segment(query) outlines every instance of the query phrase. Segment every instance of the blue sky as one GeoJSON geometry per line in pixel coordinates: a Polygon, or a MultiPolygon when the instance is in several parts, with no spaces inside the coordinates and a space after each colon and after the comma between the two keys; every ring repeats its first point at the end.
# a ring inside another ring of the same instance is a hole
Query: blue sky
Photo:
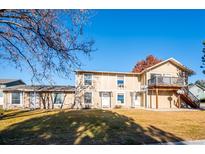
{"type": "MultiPolygon", "coordinates": [[[[192,82],[198,79],[204,79],[205,75],[201,74],[202,70],[200,69],[202,52],[202,41],[205,40],[205,10],[95,10],[94,12],[95,16],[91,18],[91,19],[85,30],[86,37],[95,39],[95,47],[98,51],[91,53],[91,57],[80,57],[83,64],[82,69],[88,70],[109,71],[131,71],[137,61],[143,59],[148,55],[152,54],[162,59],[173,57],[192,69],[198,74],[190,77],[190,81],[192,82]]],[[[6,66],[0,69],[1,78],[20,78],[29,84],[30,82],[30,74],[25,70],[21,72],[10,66],[6,66]]],[[[55,82],[58,84],[74,84],[74,76],[71,76],[71,80],[55,77],[55,82]]]]}

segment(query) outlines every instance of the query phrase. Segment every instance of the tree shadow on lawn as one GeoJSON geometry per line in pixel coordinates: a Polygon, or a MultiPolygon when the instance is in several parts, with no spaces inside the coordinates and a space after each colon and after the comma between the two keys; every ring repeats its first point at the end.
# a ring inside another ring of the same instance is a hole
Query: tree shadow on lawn
{"type": "Polygon", "coordinates": [[[0,144],[153,144],[163,142],[169,142],[179,141],[184,140],[168,132],[162,130],[153,126],[149,126],[148,129],[144,129],[143,127],[136,123],[135,123],[133,119],[117,113],[106,110],[83,110],[79,111],[62,111],[57,113],[53,115],[48,115],[40,117],[34,118],[12,125],[4,130],[0,132],[0,144]]]}
{"type": "Polygon", "coordinates": [[[52,112],[52,110],[32,110],[26,109],[28,110],[16,110],[15,112],[15,110],[10,113],[7,113],[3,115],[3,118],[4,120],[16,118],[25,117],[34,115],[38,115],[39,113],[39,115],[43,113],[52,112]]]}

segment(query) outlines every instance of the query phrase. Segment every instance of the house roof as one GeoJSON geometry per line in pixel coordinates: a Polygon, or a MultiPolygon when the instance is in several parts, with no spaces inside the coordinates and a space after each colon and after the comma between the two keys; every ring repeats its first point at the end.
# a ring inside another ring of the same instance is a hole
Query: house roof
{"type": "Polygon", "coordinates": [[[138,75],[143,74],[143,73],[152,69],[161,65],[165,63],[170,62],[179,67],[190,74],[194,74],[194,71],[185,66],[181,63],[175,59],[174,58],[170,58],[166,60],[165,60],[150,67],[146,69],[139,73],[127,72],[117,72],[101,71],[96,71],[80,70],[75,71],[78,73],[106,73],[117,74],[121,74],[134,75],[138,75]]]}
{"type": "Polygon", "coordinates": [[[0,83],[1,85],[11,83],[16,81],[20,81],[20,82],[24,83],[22,80],[18,79],[0,79],[0,83]]]}
{"type": "Polygon", "coordinates": [[[75,91],[75,87],[73,86],[68,86],[54,85],[56,86],[48,85],[18,85],[16,86],[8,87],[3,89],[4,92],[15,91],[23,91],[28,92],[32,91],[41,92],[73,92],[75,91]]]}
{"type": "Polygon", "coordinates": [[[175,65],[179,67],[190,74],[194,74],[195,72],[184,65],[175,59],[174,58],[170,58],[166,60],[165,60],[150,67],[146,69],[139,73],[143,73],[154,68],[159,66],[165,63],[170,62],[175,65]]]}
{"type": "Polygon", "coordinates": [[[86,70],[78,70],[74,72],[81,73],[97,73],[101,74],[99,73],[109,74],[107,73],[112,74],[122,74],[133,75],[137,75],[141,73],[126,72],[114,72],[110,71],[112,72],[106,71],[98,71],[90,70],[92,71],[86,70]]]}

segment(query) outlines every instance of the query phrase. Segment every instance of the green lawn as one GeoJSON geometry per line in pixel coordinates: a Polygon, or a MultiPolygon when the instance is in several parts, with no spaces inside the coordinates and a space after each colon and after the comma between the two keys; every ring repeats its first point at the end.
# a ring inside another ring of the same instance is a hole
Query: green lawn
{"type": "Polygon", "coordinates": [[[48,111],[44,110],[24,111],[17,110],[4,112],[4,116],[0,121],[0,144],[147,144],[160,142],[177,141],[184,140],[205,139],[205,111],[181,112],[160,112],[148,111],[132,109],[128,110],[124,109],[117,109],[115,110],[80,110],[76,111],[72,110],[61,110],[48,111]]]}

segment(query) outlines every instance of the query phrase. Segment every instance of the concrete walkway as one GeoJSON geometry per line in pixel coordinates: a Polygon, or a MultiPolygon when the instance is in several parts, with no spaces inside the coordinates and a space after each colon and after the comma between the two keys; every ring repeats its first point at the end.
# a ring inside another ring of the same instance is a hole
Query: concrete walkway
{"type": "Polygon", "coordinates": [[[156,145],[205,145],[205,140],[197,140],[193,141],[188,141],[174,142],[160,143],[156,145]]]}
{"type": "Polygon", "coordinates": [[[155,111],[168,112],[174,112],[187,111],[200,111],[203,109],[189,109],[185,108],[177,109],[154,109],[146,108],[145,110],[151,111],[155,111]]]}

